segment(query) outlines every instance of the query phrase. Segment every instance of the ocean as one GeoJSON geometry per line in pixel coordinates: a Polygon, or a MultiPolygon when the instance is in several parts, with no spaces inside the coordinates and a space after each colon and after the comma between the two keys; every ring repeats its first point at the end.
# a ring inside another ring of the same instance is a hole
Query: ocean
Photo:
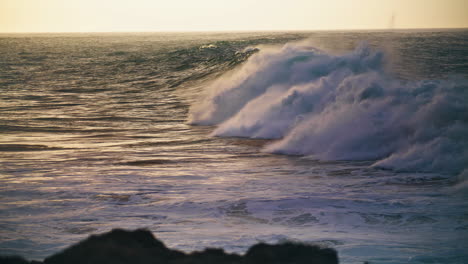
{"type": "Polygon", "coordinates": [[[337,31],[295,32],[0,34],[0,255],[16,254],[39,260],[89,236],[116,228],[148,228],[169,247],[187,251],[200,250],[206,247],[223,247],[226,251],[242,253],[256,242],[300,241],[336,248],[342,263],[468,263],[468,30],[337,31]]]}

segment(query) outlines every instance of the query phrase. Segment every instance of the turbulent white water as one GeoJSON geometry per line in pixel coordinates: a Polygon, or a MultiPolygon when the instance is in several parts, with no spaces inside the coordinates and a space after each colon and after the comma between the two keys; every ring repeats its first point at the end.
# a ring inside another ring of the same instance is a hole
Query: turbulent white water
{"type": "Polygon", "coordinates": [[[461,78],[441,80],[401,81],[394,78],[384,70],[385,56],[383,52],[375,51],[365,44],[361,44],[353,51],[343,55],[332,55],[308,46],[307,42],[284,45],[280,48],[263,50],[253,56],[240,68],[231,75],[218,79],[209,88],[209,94],[203,102],[194,106],[191,115],[191,124],[218,125],[212,135],[256,138],[279,139],[263,149],[267,152],[308,156],[313,159],[324,160],[375,160],[373,166],[401,171],[415,171],[460,173],[468,167],[468,80],[461,78]]]}

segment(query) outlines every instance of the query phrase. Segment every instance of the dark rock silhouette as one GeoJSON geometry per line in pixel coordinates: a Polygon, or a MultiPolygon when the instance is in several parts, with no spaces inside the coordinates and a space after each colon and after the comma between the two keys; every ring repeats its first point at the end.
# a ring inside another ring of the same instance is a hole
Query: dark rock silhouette
{"type": "Polygon", "coordinates": [[[99,235],[93,235],[61,252],[46,258],[43,262],[27,261],[20,257],[0,257],[0,264],[116,264],[238,264],[335,264],[339,263],[336,250],[316,246],[289,242],[277,245],[271,245],[260,243],[251,247],[244,256],[225,253],[223,249],[205,249],[204,251],[187,254],[180,251],[170,249],[154,237],[150,231],[140,229],[133,231],[128,231],[120,229],[115,229],[110,232],[99,235]]]}
{"type": "Polygon", "coordinates": [[[261,243],[255,245],[250,248],[244,256],[244,263],[253,264],[279,264],[292,263],[296,264],[303,263],[338,263],[337,253],[334,249],[322,248],[315,246],[289,242],[287,243],[276,245],[272,245],[261,243]]]}
{"type": "Polygon", "coordinates": [[[27,261],[24,259],[18,256],[0,256],[0,264],[32,264],[41,263],[39,262],[33,261],[31,262],[27,261]]]}

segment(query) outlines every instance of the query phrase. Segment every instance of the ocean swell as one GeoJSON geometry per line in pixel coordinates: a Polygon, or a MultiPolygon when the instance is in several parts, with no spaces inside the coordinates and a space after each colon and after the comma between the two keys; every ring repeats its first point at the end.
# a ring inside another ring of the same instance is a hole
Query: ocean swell
{"type": "Polygon", "coordinates": [[[293,155],[302,155],[321,160],[374,160],[374,166],[402,171],[434,171],[458,174],[468,167],[468,80],[458,77],[442,80],[405,81],[396,79],[385,68],[385,53],[373,50],[366,44],[359,45],[355,50],[343,55],[332,55],[312,47],[306,42],[287,44],[280,48],[266,48],[251,56],[242,66],[212,83],[208,88],[205,97],[191,107],[189,123],[200,125],[218,125],[212,135],[226,137],[268,138],[278,140],[263,149],[268,152],[293,155]]]}

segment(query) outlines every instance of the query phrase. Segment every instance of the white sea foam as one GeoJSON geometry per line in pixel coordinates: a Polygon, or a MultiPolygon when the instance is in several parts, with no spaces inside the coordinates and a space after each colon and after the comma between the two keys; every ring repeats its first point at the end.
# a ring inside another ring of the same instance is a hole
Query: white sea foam
{"type": "Polygon", "coordinates": [[[350,53],[342,55],[331,55],[312,47],[306,42],[289,44],[277,49],[264,49],[250,57],[246,63],[229,75],[223,76],[213,83],[202,101],[192,106],[190,120],[191,124],[208,125],[218,125],[213,136],[228,136],[279,139],[264,148],[266,152],[307,156],[322,160],[375,160],[374,166],[407,171],[438,171],[458,174],[468,167],[468,80],[460,77],[443,80],[402,81],[394,78],[385,69],[385,56],[383,52],[371,50],[368,45],[362,44],[350,53]]]}

